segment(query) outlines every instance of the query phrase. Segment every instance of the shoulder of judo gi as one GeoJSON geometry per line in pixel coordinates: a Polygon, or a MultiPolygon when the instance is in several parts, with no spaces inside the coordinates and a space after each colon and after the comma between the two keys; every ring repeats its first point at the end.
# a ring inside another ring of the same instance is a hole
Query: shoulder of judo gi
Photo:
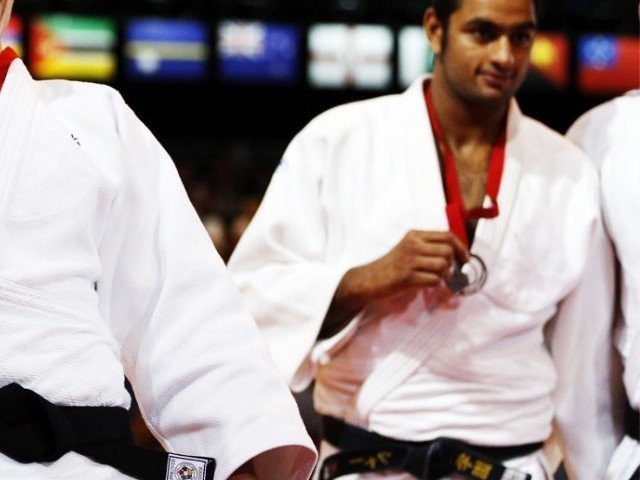
{"type": "Polygon", "coordinates": [[[61,79],[52,80],[39,80],[35,82],[39,97],[48,107],[52,113],[58,116],[63,123],[72,123],[87,130],[100,132],[117,129],[117,120],[120,113],[128,108],[121,94],[114,88],[108,85],[90,82],[61,79]]]}
{"type": "Polygon", "coordinates": [[[577,118],[567,131],[566,136],[588,154],[597,167],[601,170],[606,157],[610,155],[613,148],[619,152],[633,149],[632,145],[637,144],[637,133],[640,129],[640,90],[633,90],[624,95],[606,101],[586,111],[577,118]]]}
{"type": "Polygon", "coordinates": [[[597,168],[581,148],[565,136],[539,121],[525,115],[522,120],[523,135],[519,138],[523,141],[523,149],[532,162],[549,174],[555,176],[562,176],[569,175],[577,181],[596,184],[598,180],[597,168]]]}
{"type": "Polygon", "coordinates": [[[380,96],[346,103],[335,106],[328,109],[314,117],[301,131],[308,134],[322,134],[330,136],[338,134],[342,134],[378,121],[385,119],[389,120],[389,115],[398,110],[400,94],[390,94],[388,95],[380,96]]]}

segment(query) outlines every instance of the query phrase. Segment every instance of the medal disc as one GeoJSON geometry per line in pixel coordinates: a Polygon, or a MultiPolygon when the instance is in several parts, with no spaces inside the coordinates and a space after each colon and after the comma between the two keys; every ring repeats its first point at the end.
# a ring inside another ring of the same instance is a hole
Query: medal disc
{"type": "Polygon", "coordinates": [[[454,293],[462,295],[469,295],[480,291],[486,281],[487,275],[487,270],[484,261],[477,255],[471,254],[469,261],[461,265],[459,263],[455,266],[451,275],[446,281],[448,288],[454,293]]]}

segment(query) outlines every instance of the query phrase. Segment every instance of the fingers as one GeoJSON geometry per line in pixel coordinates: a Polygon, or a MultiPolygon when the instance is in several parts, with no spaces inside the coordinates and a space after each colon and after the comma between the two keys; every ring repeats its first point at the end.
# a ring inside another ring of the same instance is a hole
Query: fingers
{"type": "Polygon", "coordinates": [[[447,258],[450,263],[454,261],[464,263],[469,260],[469,251],[465,244],[454,234],[449,231],[429,231],[413,230],[408,232],[405,238],[415,242],[418,254],[429,256],[439,256],[447,258]]]}
{"type": "Polygon", "coordinates": [[[361,292],[357,298],[378,298],[394,294],[409,288],[424,287],[435,287],[451,276],[456,264],[468,262],[469,252],[463,243],[449,231],[430,231],[410,230],[395,247],[382,257],[366,265],[361,266],[353,270],[358,273],[356,281],[349,282],[357,287],[349,286],[349,290],[361,292]]]}
{"type": "Polygon", "coordinates": [[[462,263],[469,261],[470,257],[470,253],[468,248],[454,233],[450,233],[453,248],[454,248],[456,259],[462,263]]]}
{"type": "Polygon", "coordinates": [[[395,249],[396,254],[389,255],[392,264],[396,265],[394,271],[398,272],[398,276],[391,276],[396,288],[404,283],[406,287],[427,286],[436,286],[451,276],[456,264],[468,262],[469,256],[468,248],[453,234],[447,231],[427,231],[413,230],[408,232],[395,249]]]}

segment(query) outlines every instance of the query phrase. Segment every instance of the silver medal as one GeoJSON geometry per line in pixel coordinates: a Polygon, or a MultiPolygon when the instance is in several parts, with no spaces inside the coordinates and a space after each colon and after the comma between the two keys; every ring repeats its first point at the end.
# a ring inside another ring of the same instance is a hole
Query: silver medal
{"type": "Polygon", "coordinates": [[[448,288],[453,292],[460,295],[468,295],[479,292],[487,280],[487,270],[484,262],[477,254],[471,254],[469,261],[463,264],[456,264],[453,269],[451,276],[445,282],[448,288]]]}

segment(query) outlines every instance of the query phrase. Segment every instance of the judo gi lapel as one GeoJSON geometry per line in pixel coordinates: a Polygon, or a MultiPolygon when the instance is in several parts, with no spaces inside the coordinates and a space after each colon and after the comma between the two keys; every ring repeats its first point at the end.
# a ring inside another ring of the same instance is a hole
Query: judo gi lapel
{"type": "Polygon", "coordinates": [[[424,76],[413,83],[401,98],[401,109],[403,116],[403,124],[401,129],[403,133],[404,157],[408,174],[409,187],[413,197],[417,223],[413,228],[425,230],[448,230],[448,222],[445,210],[446,202],[438,156],[429,118],[424,100],[423,85],[428,76],[424,76]]]}
{"type": "MultiPolygon", "coordinates": [[[[413,228],[424,230],[449,230],[445,208],[446,202],[436,147],[424,99],[423,83],[429,76],[424,76],[413,83],[400,99],[399,110],[401,110],[403,139],[402,148],[402,157],[407,173],[408,184],[414,201],[415,212],[413,228]]],[[[353,410],[346,414],[346,421],[367,426],[367,417],[377,402],[412,374],[436,347],[447,332],[445,328],[446,320],[438,316],[428,316],[418,329],[411,329],[403,336],[398,345],[370,374],[358,393],[353,410]]]]}
{"type": "MultiPolygon", "coordinates": [[[[407,332],[395,349],[377,365],[364,382],[355,400],[354,410],[347,413],[346,421],[367,427],[368,416],[377,403],[396,387],[401,384],[426,362],[448,333],[447,325],[453,321],[454,310],[439,310],[438,315],[430,315],[418,327],[407,332]]],[[[449,229],[445,209],[444,191],[432,133],[426,110],[417,108],[422,105],[422,79],[417,86],[415,82],[405,95],[406,107],[411,114],[407,115],[407,130],[409,150],[413,149],[412,171],[421,182],[409,181],[412,186],[423,185],[413,193],[417,201],[416,205],[430,229],[449,229]]],[[[509,221],[522,169],[519,158],[525,146],[518,129],[522,115],[514,99],[510,108],[507,126],[507,138],[503,174],[498,199],[499,215],[491,219],[480,218],[471,250],[483,258],[490,274],[496,262],[509,221]]]]}
{"type": "Polygon", "coordinates": [[[12,62],[0,93],[0,168],[0,219],[6,219],[11,198],[15,191],[21,171],[28,162],[34,162],[37,168],[55,168],[55,159],[62,165],[70,164],[74,160],[82,161],[85,154],[78,141],[47,105],[39,95],[35,82],[20,59],[16,59],[12,62]]]}
{"type": "Polygon", "coordinates": [[[34,117],[38,108],[38,101],[32,86],[32,80],[21,60],[17,59],[12,62],[5,81],[0,93],[0,157],[3,161],[0,161],[0,218],[3,218],[7,203],[12,193],[12,189],[29,146],[28,142],[34,117]]]}
{"type": "Polygon", "coordinates": [[[491,219],[481,218],[478,222],[471,251],[483,259],[490,275],[495,266],[496,260],[501,248],[505,234],[509,224],[522,170],[522,159],[525,155],[526,142],[519,127],[521,123],[522,115],[515,100],[512,100],[507,121],[507,134],[504,165],[498,198],[499,215],[491,219]]]}

